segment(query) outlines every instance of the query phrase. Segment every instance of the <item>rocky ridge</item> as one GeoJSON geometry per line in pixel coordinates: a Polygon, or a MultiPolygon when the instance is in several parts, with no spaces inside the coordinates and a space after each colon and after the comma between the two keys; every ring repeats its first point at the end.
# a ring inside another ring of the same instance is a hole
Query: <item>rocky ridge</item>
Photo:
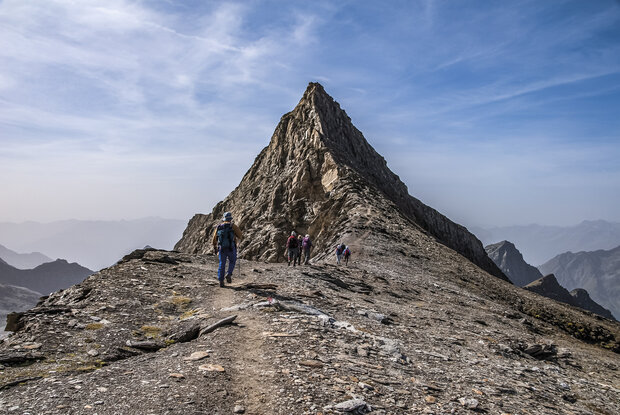
{"type": "Polygon", "coordinates": [[[412,242],[402,238],[400,230],[415,227],[421,232],[429,234],[497,277],[507,279],[487,256],[481,243],[465,229],[408,194],[407,188],[394,173],[390,171],[384,159],[373,149],[337,102],[317,83],[310,83],[302,98],[293,111],[284,115],[276,128],[269,144],[259,155],[236,189],[224,200],[216,205],[210,215],[198,214],[193,217],[175,249],[190,253],[205,253],[211,250],[210,238],[212,230],[225,211],[231,211],[236,221],[244,230],[246,237],[240,246],[241,257],[255,260],[282,261],[285,241],[292,230],[313,235],[316,248],[324,256],[344,239],[356,251],[373,249],[367,240],[368,235],[382,236],[386,244],[390,242],[398,247],[412,242]]]}
{"type": "Polygon", "coordinates": [[[582,289],[576,289],[570,292],[560,285],[554,274],[550,274],[523,287],[530,291],[563,303],[569,304],[594,313],[611,320],[615,320],[611,312],[592,300],[586,290],[582,289]]]}
{"type": "Polygon", "coordinates": [[[570,294],[573,299],[573,304],[576,306],[581,308],[610,319],[615,321],[615,319],[611,312],[594,301],[586,290],[578,288],[571,291],[570,290],[570,294]]]}

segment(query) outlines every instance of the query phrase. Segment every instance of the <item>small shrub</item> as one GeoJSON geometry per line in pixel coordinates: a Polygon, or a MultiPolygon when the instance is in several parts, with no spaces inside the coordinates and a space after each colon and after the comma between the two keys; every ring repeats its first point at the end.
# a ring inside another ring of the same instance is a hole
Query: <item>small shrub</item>
{"type": "Polygon", "coordinates": [[[146,325],[141,327],[141,330],[145,337],[150,338],[158,338],[162,330],[161,328],[154,326],[146,326],[146,325]]]}

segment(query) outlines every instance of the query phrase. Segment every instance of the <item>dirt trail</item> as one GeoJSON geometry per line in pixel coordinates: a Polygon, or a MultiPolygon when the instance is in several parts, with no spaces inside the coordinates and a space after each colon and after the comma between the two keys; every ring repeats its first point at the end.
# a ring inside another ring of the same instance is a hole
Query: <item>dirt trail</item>
{"type": "MultiPolygon", "coordinates": [[[[230,337],[228,342],[230,346],[228,355],[231,360],[230,374],[232,378],[229,392],[235,399],[237,404],[245,407],[245,414],[251,414],[264,413],[269,409],[274,407],[273,398],[278,394],[272,379],[266,380],[265,376],[274,376],[275,374],[269,364],[268,351],[265,344],[265,337],[262,329],[268,324],[260,321],[262,317],[253,310],[237,310],[226,312],[226,315],[237,315],[236,323],[237,327],[233,330],[228,331],[230,337]]],[[[241,304],[246,301],[247,291],[237,291],[233,288],[246,283],[254,282],[256,276],[246,277],[245,273],[239,274],[235,273],[232,284],[227,284],[226,288],[218,288],[214,303],[214,307],[219,310],[241,304]]]]}

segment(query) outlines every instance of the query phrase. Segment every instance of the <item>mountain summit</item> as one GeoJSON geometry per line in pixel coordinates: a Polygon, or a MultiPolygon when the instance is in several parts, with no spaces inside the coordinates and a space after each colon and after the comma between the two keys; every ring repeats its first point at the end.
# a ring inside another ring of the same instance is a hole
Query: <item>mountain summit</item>
{"type": "Polygon", "coordinates": [[[246,237],[240,246],[241,257],[251,259],[278,262],[283,260],[282,254],[287,237],[293,229],[302,234],[309,233],[315,240],[315,255],[322,259],[338,243],[343,241],[356,250],[362,250],[368,255],[381,254],[380,249],[370,253],[372,245],[395,246],[405,254],[417,255],[400,248],[406,246],[418,252],[424,242],[419,238],[420,234],[427,234],[456,251],[491,274],[507,280],[501,271],[487,256],[481,243],[462,226],[455,223],[410,195],[406,186],[387,166],[385,159],[375,151],[338,103],[317,83],[310,83],[296,108],[282,117],[267,147],[263,149],[237,188],[208,215],[198,214],[193,217],[175,249],[190,253],[206,253],[210,248],[211,230],[225,211],[231,211],[238,224],[243,228],[246,237]],[[401,231],[406,228],[417,229],[418,233],[404,239],[401,231]],[[380,239],[389,245],[378,244],[372,239],[380,239]]]}

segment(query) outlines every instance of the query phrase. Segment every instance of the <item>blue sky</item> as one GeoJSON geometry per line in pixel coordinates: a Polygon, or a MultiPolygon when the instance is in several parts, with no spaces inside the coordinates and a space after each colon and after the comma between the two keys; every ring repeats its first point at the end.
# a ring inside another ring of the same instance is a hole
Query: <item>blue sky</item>
{"type": "Polygon", "coordinates": [[[0,221],[79,219],[129,219],[147,216],[187,219],[197,212],[206,213],[235,187],[269,139],[281,116],[296,105],[309,81],[318,81],[338,100],[364,135],[408,186],[411,194],[468,227],[533,223],[567,225],[586,219],[620,220],[620,2],[611,0],[577,1],[247,1],[243,2],[173,1],[56,1],[2,0],[0,6],[0,185],[3,192],[0,221]]]}

